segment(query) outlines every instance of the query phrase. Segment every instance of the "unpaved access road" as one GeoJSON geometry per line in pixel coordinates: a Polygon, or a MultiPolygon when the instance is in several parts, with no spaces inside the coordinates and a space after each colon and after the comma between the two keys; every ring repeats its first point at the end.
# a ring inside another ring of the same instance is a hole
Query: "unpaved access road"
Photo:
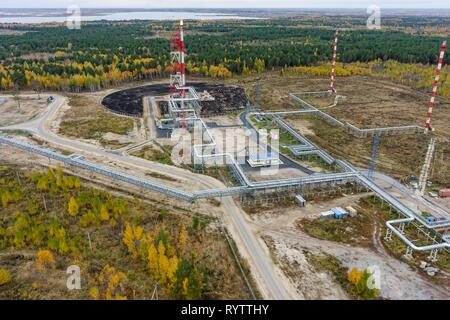
{"type": "Polygon", "coordinates": [[[328,254],[340,260],[344,267],[351,268],[355,267],[361,270],[371,266],[379,268],[380,274],[381,296],[388,299],[399,299],[403,300],[416,299],[426,300],[431,299],[450,299],[449,289],[436,284],[413,268],[387,253],[379,240],[379,226],[374,226],[373,246],[365,247],[317,239],[308,235],[296,226],[297,221],[302,218],[315,219],[319,218],[321,212],[331,207],[339,206],[354,205],[362,195],[354,195],[311,204],[306,208],[293,208],[289,210],[283,210],[278,208],[256,215],[252,215],[252,221],[251,226],[257,234],[270,242],[270,246],[280,264],[285,267],[297,270],[294,277],[290,276],[291,280],[296,283],[298,295],[306,298],[317,299],[343,299],[348,298],[338,283],[333,283],[332,279],[314,269],[309,263],[305,253],[309,252],[317,255],[328,254]]]}
{"type": "MultiPolygon", "coordinates": [[[[221,189],[226,187],[221,182],[211,177],[194,174],[189,171],[175,167],[152,162],[142,159],[120,155],[102,150],[92,145],[63,137],[60,136],[50,130],[51,123],[57,114],[59,109],[67,104],[67,98],[60,96],[56,96],[54,102],[50,104],[47,110],[42,116],[35,120],[12,126],[1,128],[0,129],[17,130],[25,130],[50,143],[59,146],[64,149],[69,149],[79,153],[86,153],[105,158],[131,166],[147,169],[170,176],[174,175],[187,181],[194,181],[208,189],[221,189]]],[[[257,283],[263,297],[267,299],[292,299],[294,290],[289,284],[279,268],[275,267],[270,259],[248,226],[245,214],[235,203],[233,199],[228,197],[221,200],[225,211],[223,219],[239,249],[243,257],[249,262],[251,271],[257,283]]]]}

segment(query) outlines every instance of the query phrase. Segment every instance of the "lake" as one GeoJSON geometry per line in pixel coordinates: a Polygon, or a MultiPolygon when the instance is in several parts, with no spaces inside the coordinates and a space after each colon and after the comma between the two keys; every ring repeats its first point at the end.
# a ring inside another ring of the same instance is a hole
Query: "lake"
{"type": "MultiPolygon", "coordinates": [[[[133,20],[178,20],[182,19],[201,20],[213,20],[236,19],[242,20],[243,19],[259,19],[257,18],[223,14],[199,12],[200,13],[192,12],[172,12],[162,11],[160,12],[155,11],[151,12],[123,12],[107,13],[103,15],[90,15],[82,16],[81,21],[93,21],[106,20],[110,21],[133,20]]],[[[67,22],[67,16],[55,16],[35,15],[37,16],[25,15],[27,16],[0,17],[0,23],[39,23],[62,22],[67,22]]],[[[6,15],[4,14],[0,8],[0,15],[6,15]]]]}

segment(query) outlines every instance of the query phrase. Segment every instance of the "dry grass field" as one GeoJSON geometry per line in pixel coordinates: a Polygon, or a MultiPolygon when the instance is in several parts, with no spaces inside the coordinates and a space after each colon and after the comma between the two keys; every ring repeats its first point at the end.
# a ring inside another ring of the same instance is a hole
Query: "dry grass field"
{"type": "MultiPolygon", "coordinates": [[[[317,98],[309,97],[305,100],[342,121],[347,121],[363,128],[383,127],[401,125],[424,125],[429,93],[375,78],[354,76],[350,77],[338,78],[336,85],[339,95],[345,96],[345,100],[340,100],[336,107],[330,107],[335,100],[329,97],[317,98]]],[[[288,122],[317,144],[339,158],[346,159],[358,166],[367,168],[370,160],[372,138],[356,138],[340,128],[332,126],[317,117],[309,116],[290,116],[286,118],[288,122]]],[[[289,99],[288,94],[294,92],[319,91],[327,90],[328,79],[318,79],[282,77],[276,72],[244,78],[239,78],[229,81],[244,87],[249,97],[254,101],[256,84],[259,81],[261,96],[260,106],[264,110],[289,110],[300,109],[299,105],[289,99]]],[[[421,134],[411,135],[383,136],[380,143],[377,169],[404,180],[410,175],[419,175],[425,156],[430,136],[421,134]]],[[[442,138],[436,147],[435,157],[429,178],[440,187],[450,186],[450,147],[447,139],[450,137],[450,99],[438,97],[433,116],[433,126],[438,130],[433,134],[442,138]]]]}

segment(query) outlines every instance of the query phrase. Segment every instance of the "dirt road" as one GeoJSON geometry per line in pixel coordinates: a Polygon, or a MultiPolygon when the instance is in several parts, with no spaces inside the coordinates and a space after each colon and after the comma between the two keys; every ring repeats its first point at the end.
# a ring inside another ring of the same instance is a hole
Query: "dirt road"
{"type": "MultiPolygon", "coordinates": [[[[51,123],[57,114],[59,109],[67,104],[67,98],[60,96],[56,96],[55,102],[50,105],[45,113],[40,118],[21,124],[7,127],[3,129],[28,131],[50,143],[75,152],[84,154],[85,153],[101,157],[130,166],[138,167],[144,169],[150,169],[155,172],[171,176],[175,176],[186,181],[195,181],[206,189],[220,189],[225,187],[222,183],[211,177],[194,174],[189,171],[179,168],[148,161],[140,158],[128,157],[102,150],[95,146],[74,140],[62,137],[51,131],[51,123]]],[[[245,214],[234,202],[232,198],[225,198],[221,200],[224,207],[223,219],[239,249],[240,253],[249,262],[251,271],[257,283],[263,297],[267,299],[288,299],[292,298],[293,288],[289,288],[289,283],[279,269],[274,266],[269,256],[263,249],[261,245],[250,229],[245,218],[245,214]]]]}

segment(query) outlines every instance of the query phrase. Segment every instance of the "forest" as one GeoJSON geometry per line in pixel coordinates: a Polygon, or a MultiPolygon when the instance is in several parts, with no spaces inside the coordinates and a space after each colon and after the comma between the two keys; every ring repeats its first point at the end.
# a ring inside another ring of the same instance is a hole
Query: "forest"
{"type": "MultiPolygon", "coordinates": [[[[4,90],[16,90],[25,88],[37,90],[68,90],[76,92],[84,90],[92,91],[117,85],[127,81],[136,81],[165,76],[171,71],[170,56],[170,36],[177,28],[173,22],[151,22],[147,21],[119,22],[102,22],[83,23],[81,30],[70,30],[63,26],[30,26],[8,25],[8,29],[21,30],[21,35],[0,35],[0,88],[4,90]]],[[[331,59],[331,45],[335,31],[330,27],[314,28],[292,19],[273,19],[268,21],[256,20],[241,22],[224,21],[216,22],[187,22],[186,48],[188,57],[187,69],[190,74],[221,78],[292,67],[312,67],[326,63],[331,59]]],[[[347,29],[341,31],[338,60],[343,63],[365,63],[376,60],[427,65],[436,64],[438,49],[443,38],[415,34],[389,29],[383,30],[347,29]]],[[[444,61],[450,62],[447,54],[444,61]]]]}
{"type": "Polygon", "coordinates": [[[151,299],[156,285],[160,299],[245,299],[250,297],[226,242],[215,227],[213,219],[197,212],[181,211],[167,205],[161,206],[136,198],[124,198],[116,196],[107,191],[87,186],[84,180],[64,173],[61,165],[42,171],[29,171],[1,162],[0,172],[0,299],[85,299],[104,300],[151,299]],[[82,286],[80,290],[68,291],[66,287],[66,267],[76,264],[81,268],[82,286]],[[232,290],[238,286],[242,290],[232,290]]]}

